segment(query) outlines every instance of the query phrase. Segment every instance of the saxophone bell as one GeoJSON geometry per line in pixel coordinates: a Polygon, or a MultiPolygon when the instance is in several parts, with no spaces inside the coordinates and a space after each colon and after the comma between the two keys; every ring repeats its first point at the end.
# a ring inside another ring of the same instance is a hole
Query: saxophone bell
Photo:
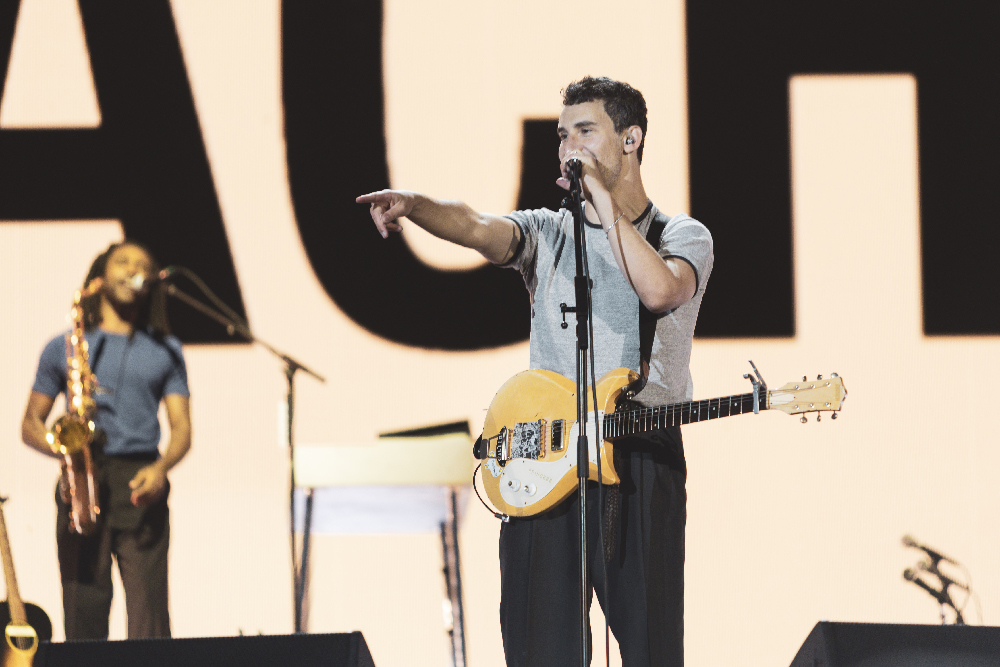
{"type": "Polygon", "coordinates": [[[92,441],[95,428],[92,421],[85,421],[77,415],[68,413],[59,418],[53,425],[51,429],[46,435],[46,439],[53,451],[58,454],[71,456],[80,451],[92,441]]]}

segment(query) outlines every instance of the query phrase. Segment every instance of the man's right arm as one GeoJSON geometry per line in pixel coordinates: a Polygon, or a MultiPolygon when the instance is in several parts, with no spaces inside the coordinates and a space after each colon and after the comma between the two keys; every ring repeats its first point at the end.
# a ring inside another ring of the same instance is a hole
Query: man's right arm
{"type": "Polygon", "coordinates": [[[386,239],[389,233],[402,231],[398,220],[405,216],[419,226],[437,237],[480,252],[490,263],[503,264],[511,259],[520,241],[520,228],[509,219],[499,216],[477,212],[463,202],[434,199],[418,193],[407,191],[384,190],[357,197],[356,202],[370,205],[370,214],[380,234],[386,239]]]}
{"type": "Polygon", "coordinates": [[[45,424],[53,406],[55,398],[33,390],[29,396],[28,402],[22,422],[22,439],[24,443],[43,454],[55,458],[61,458],[51,448],[46,439],[47,430],[45,424]]]}

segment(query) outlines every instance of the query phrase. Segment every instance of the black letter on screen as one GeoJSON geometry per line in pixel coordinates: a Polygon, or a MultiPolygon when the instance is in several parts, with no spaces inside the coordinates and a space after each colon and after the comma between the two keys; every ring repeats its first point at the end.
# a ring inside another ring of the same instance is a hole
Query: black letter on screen
{"type": "MultiPolygon", "coordinates": [[[[186,266],[201,276],[224,301],[243,317],[243,304],[168,0],[80,0],[80,7],[102,119],[99,129],[0,130],[0,220],[120,219],[127,238],[147,244],[162,263],[186,266]]],[[[184,342],[218,342],[231,340],[219,325],[172,300],[171,326],[184,342]]],[[[7,72],[18,7],[17,1],[0,3],[0,76],[7,72]]],[[[0,99],[5,79],[0,78],[0,99]]]]}
{"type": "MultiPolygon", "coordinates": [[[[359,325],[375,334],[406,345],[451,350],[471,350],[511,344],[527,339],[529,328],[528,300],[522,278],[516,271],[488,266],[468,271],[444,272],[423,264],[397,234],[384,241],[373,227],[367,208],[354,203],[355,196],[389,187],[384,126],[381,2],[351,0],[344,2],[287,2],[282,5],[282,74],[289,181],[298,225],[312,268],[332,300],[359,325]]],[[[554,181],[558,167],[554,148],[548,157],[554,181]]],[[[409,158],[433,163],[440,156],[429,154],[409,158]]],[[[456,80],[453,90],[459,95],[462,84],[456,80]]],[[[470,168],[475,157],[470,138],[470,168]]]]}
{"type": "MultiPolygon", "coordinates": [[[[794,336],[788,87],[790,77],[802,74],[912,73],[917,81],[920,173],[920,202],[924,330],[926,334],[1000,334],[1000,276],[996,268],[1000,182],[1000,79],[996,72],[1000,57],[1000,4],[969,0],[938,2],[891,0],[843,0],[834,3],[778,0],[764,4],[715,0],[687,2],[691,198],[692,214],[706,223],[716,238],[716,264],[698,326],[699,336],[794,336]]],[[[877,227],[877,211],[855,212],[877,227]]],[[[872,293],[858,298],[894,298],[872,293]]],[[[840,270],[852,270],[849,256],[840,270]]]]}

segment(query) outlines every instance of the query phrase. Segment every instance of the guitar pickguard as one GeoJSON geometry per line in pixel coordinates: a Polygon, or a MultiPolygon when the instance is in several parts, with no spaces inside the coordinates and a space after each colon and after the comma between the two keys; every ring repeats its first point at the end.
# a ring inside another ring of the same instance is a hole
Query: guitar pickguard
{"type": "MultiPolygon", "coordinates": [[[[513,507],[528,507],[545,501],[547,496],[555,489],[558,483],[566,479],[567,474],[574,470],[577,462],[579,429],[577,424],[573,423],[570,429],[565,454],[552,461],[539,460],[535,457],[513,457],[503,468],[498,481],[500,495],[507,504],[513,507]]],[[[588,427],[590,434],[588,441],[588,457],[591,465],[596,466],[602,441],[595,436],[594,424],[600,424],[604,415],[603,411],[599,411],[595,423],[592,412],[588,427]]],[[[525,433],[532,433],[531,429],[525,429],[525,433]]],[[[543,421],[529,424],[535,426],[543,421]]],[[[540,442],[544,434],[539,434],[540,442]]]]}

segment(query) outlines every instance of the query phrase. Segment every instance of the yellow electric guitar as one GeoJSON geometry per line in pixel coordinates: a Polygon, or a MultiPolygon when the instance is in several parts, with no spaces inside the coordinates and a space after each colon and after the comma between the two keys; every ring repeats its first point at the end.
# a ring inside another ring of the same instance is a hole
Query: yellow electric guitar
{"type": "MultiPolygon", "coordinates": [[[[577,464],[576,383],[558,374],[543,370],[528,370],[515,375],[500,388],[487,413],[481,438],[476,447],[477,458],[483,459],[483,483],[488,497],[501,513],[511,516],[530,516],[549,510],[578,489],[577,464]]],[[[598,480],[597,457],[601,456],[601,470],[604,484],[618,484],[619,478],[613,464],[613,441],[622,437],[713,419],[772,409],[791,414],[825,411],[839,411],[846,396],[843,380],[834,373],[830,378],[788,383],[777,390],[768,390],[760,376],[745,375],[753,384],[753,391],[745,394],[653,407],[643,407],[628,403],[626,390],[639,378],[633,370],[621,368],[609,372],[596,383],[598,409],[596,419],[603,435],[595,446],[595,419],[591,389],[587,390],[589,461],[589,479],[598,480]]]]}
{"type": "Polygon", "coordinates": [[[0,666],[5,667],[31,667],[39,639],[50,640],[52,635],[51,624],[46,613],[40,608],[29,603],[24,603],[20,597],[14,572],[13,561],[2,506],[6,499],[0,497],[0,559],[3,565],[8,598],[5,604],[0,603],[0,621],[6,625],[4,631],[6,643],[0,646],[0,666]]]}

